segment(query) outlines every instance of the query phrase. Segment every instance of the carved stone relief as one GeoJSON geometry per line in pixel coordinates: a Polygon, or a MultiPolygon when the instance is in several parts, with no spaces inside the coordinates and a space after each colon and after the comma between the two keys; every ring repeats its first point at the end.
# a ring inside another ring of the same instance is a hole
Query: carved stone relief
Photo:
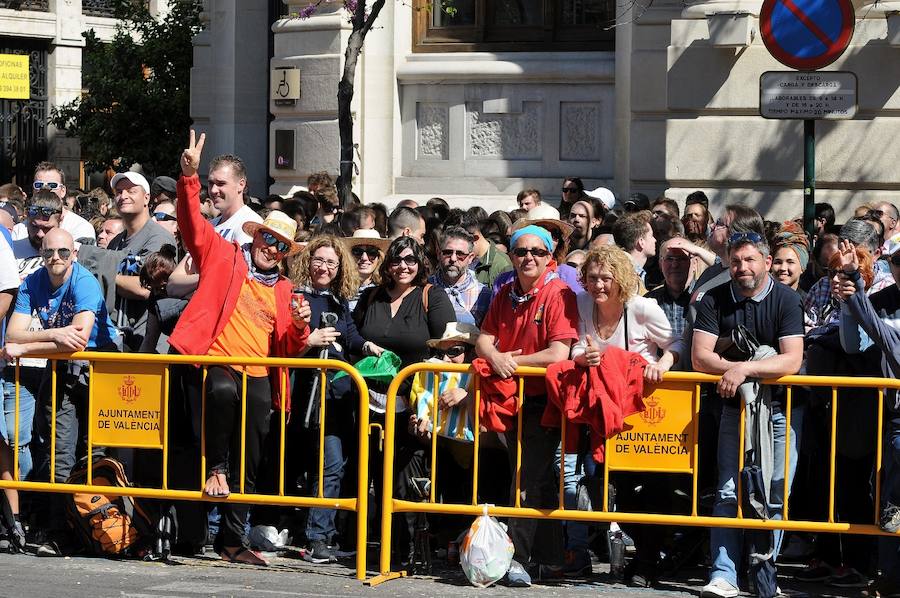
{"type": "Polygon", "coordinates": [[[521,113],[485,114],[482,109],[482,102],[467,102],[467,133],[469,152],[472,157],[517,160],[533,160],[542,158],[543,103],[525,101],[521,113]]]}
{"type": "Polygon", "coordinates": [[[560,151],[559,160],[582,161],[597,160],[601,159],[601,117],[602,113],[600,103],[596,102],[560,102],[560,136],[559,143],[560,151]]]}
{"type": "Polygon", "coordinates": [[[449,159],[449,111],[447,103],[429,102],[417,102],[418,157],[424,159],[432,159],[445,160],[449,159]]]}

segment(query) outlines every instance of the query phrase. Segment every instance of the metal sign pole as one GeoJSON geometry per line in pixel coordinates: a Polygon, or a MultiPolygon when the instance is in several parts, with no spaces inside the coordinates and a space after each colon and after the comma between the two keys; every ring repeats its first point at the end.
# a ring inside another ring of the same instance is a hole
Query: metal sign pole
{"type": "Polygon", "coordinates": [[[811,243],[814,238],[815,232],[815,210],[814,206],[815,184],[815,119],[804,119],[804,154],[803,221],[804,229],[807,233],[811,243]]]}

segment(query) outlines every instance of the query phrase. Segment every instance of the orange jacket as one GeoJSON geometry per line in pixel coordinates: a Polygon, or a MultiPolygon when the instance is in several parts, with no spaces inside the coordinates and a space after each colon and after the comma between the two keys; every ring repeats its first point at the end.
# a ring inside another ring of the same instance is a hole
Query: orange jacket
{"type": "Polygon", "coordinates": [[[604,461],[604,443],[606,439],[619,433],[623,428],[623,420],[631,414],[643,411],[643,369],[648,363],[641,355],[612,346],[606,349],[598,366],[588,368],[580,367],[570,360],[552,364],[547,368],[546,381],[548,393],[548,403],[542,418],[542,425],[549,427],[561,427],[562,411],[566,417],[566,453],[575,453],[578,449],[578,424],[589,425],[592,452],[594,459],[599,463],[604,461]]]}

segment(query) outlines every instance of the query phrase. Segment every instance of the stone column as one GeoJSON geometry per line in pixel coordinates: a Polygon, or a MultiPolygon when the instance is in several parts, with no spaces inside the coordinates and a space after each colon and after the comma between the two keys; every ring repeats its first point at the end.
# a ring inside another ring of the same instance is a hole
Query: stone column
{"type": "MultiPolygon", "coordinates": [[[[56,0],[50,2],[50,10],[56,13],[56,34],[52,42],[48,59],[48,89],[50,93],[48,111],[80,97],[82,89],[81,71],[82,63],[82,53],[85,43],[82,33],[85,27],[80,0],[56,0]]],[[[81,153],[79,138],[68,137],[62,132],[58,132],[54,126],[48,124],[48,159],[56,163],[66,174],[68,185],[77,187],[79,182],[81,153]]]]}
{"type": "MultiPolygon", "coordinates": [[[[325,170],[333,176],[338,174],[340,140],[337,119],[337,86],[342,73],[343,55],[351,29],[339,2],[321,4],[317,12],[307,19],[290,17],[277,21],[273,27],[274,37],[274,54],[270,65],[272,69],[279,67],[292,67],[300,69],[301,83],[301,98],[292,106],[276,106],[273,100],[269,99],[269,108],[274,117],[269,126],[270,155],[274,157],[268,166],[270,176],[276,179],[269,192],[283,194],[296,185],[305,186],[308,174],[325,170]],[[290,130],[294,132],[294,163],[292,169],[276,169],[274,163],[275,130],[290,130]]],[[[361,76],[364,58],[360,58],[356,80],[354,105],[358,106],[365,79],[361,76]]],[[[285,0],[292,14],[296,14],[309,4],[308,0],[285,0]]]]}

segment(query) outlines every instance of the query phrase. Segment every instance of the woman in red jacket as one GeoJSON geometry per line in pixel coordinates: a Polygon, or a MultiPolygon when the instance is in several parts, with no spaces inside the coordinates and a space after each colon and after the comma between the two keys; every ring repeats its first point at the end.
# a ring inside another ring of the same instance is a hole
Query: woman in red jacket
{"type": "MultiPolygon", "coordinates": [[[[199,285],[169,339],[170,345],[183,354],[252,357],[294,357],[303,352],[307,344],[310,309],[307,304],[291,305],[292,284],[278,270],[282,258],[298,252],[302,247],[293,241],[297,223],[279,211],[271,212],[264,223],[246,222],[243,230],[254,239],[244,246],[223,240],[200,212],[198,168],[205,134],[195,144],[195,132],[191,130],[189,146],[181,157],[182,175],[177,184],[177,213],[183,240],[199,272],[199,285]]],[[[273,387],[278,402],[278,375],[273,371],[275,384],[271,384],[266,366],[210,366],[205,380],[206,400],[205,436],[208,476],[204,491],[208,496],[223,498],[230,494],[230,487],[240,487],[241,456],[241,402],[243,378],[246,373],[246,422],[244,476],[244,493],[253,494],[273,400],[273,387]]],[[[244,545],[243,532],[249,505],[226,502],[220,505],[222,523],[215,545],[223,560],[263,565],[268,562],[244,545]]]]}

